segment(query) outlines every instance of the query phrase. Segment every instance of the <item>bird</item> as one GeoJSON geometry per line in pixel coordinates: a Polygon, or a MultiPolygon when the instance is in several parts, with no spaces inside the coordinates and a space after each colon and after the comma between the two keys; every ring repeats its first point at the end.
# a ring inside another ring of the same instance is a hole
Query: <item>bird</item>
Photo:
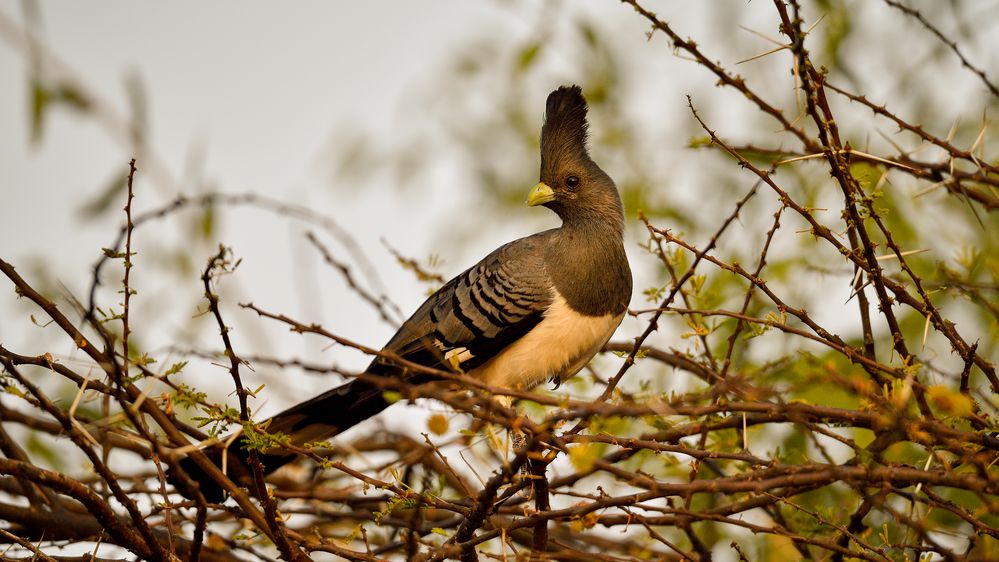
{"type": "MultiPolygon", "coordinates": [[[[293,445],[327,440],[388,408],[393,400],[373,378],[399,377],[411,384],[426,382],[426,375],[417,374],[387,357],[391,355],[436,369],[455,369],[490,386],[526,392],[548,379],[557,386],[580,371],[605,344],[623,321],[632,293],[632,276],[624,245],[624,211],[615,182],[591,159],[588,149],[588,105],[579,85],[560,86],[548,95],[540,137],[540,180],[528,193],[526,205],[547,207],[561,219],[561,226],[505,243],[436,291],[404,322],[361,376],[287,409],[260,425],[269,433],[286,435],[293,445]]],[[[179,466],[198,483],[206,500],[219,502],[224,498],[223,489],[187,456],[179,466]]],[[[294,453],[267,451],[258,455],[266,474],[295,459],[294,453]]],[[[245,463],[247,450],[232,446],[226,453],[245,463]]],[[[217,461],[221,453],[217,448],[209,456],[217,461]]]]}

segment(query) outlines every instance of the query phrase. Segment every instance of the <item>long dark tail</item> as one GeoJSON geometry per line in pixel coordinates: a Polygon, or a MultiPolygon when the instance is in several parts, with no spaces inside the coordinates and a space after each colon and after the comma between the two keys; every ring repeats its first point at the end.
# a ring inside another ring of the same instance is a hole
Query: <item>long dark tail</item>
{"type": "MultiPolygon", "coordinates": [[[[365,378],[358,378],[290,408],[274,416],[266,426],[268,432],[290,435],[292,444],[299,446],[328,439],[379,413],[392,403],[385,397],[385,385],[365,378]]],[[[223,490],[216,481],[198,467],[191,458],[185,458],[179,464],[188,476],[199,483],[202,493],[208,501],[219,502],[224,498],[223,490]]],[[[245,487],[249,482],[248,453],[238,439],[226,449],[229,476],[245,487]]],[[[297,458],[295,454],[266,452],[257,454],[266,474],[274,471],[297,458]]],[[[203,450],[220,467],[223,451],[218,445],[203,450]]]]}

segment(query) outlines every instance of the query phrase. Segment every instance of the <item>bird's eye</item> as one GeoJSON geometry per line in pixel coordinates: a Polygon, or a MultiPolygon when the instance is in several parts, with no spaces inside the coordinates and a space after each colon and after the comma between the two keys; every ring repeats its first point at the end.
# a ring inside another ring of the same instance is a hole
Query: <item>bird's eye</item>
{"type": "Polygon", "coordinates": [[[566,186],[570,189],[574,190],[578,188],[580,183],[580,179],[576,176],[568,176],[565,181],[566,186]]]}

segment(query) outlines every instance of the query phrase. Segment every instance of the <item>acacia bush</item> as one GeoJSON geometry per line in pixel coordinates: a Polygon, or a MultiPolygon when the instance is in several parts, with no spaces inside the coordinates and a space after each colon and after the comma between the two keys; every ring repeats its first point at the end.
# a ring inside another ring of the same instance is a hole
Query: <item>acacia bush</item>
{"type": "MultiPolygon", "coordinates": [[[[304,459],[246,490],[217,474],[232,498],[222,505],[207,503],[176,464],[198,448],[239,428],[257,448],[285,446],[260,434],[254,409],[271,387],[259,388],[251,369],[264,365],[286,379],[307,371],[341,378],[357,375],[323,361],[250,353],[226,322],[235,309],[253,312],[266,328],[376,354],[349,336],[251,302],[230,301],[221,288],[239,275],[239,249],[213,248],[200,267],[201,312],[215,327],[216,341],[159,353],[142,348],[130,315],[133,304],[134,234],[192,211],[224,213],[245,205],[318,229],[307,238],[354,293],[389,323],[401,313],[358,272],[361,256],[344,262],[324,241],[351,242],[332,220],[302,206],[251,194],[210,193],[178,198],[154,209],[133,213],[132,199],[143,183],[143,155],[119,175],[126,220],[115,243],[98,258],[87,296],[60,295],[1,259],[0,269],[38,327],[65,340],[41,351],[0,342],[5,393],[0,401],[0,532],[10,559],[230,560],[234,559],[467,560],[524,557],[578,560],[986,560],[999,558],[999,439],[995,420],[999,382],[995,369],[999,336],[999,159],[987,146],[996,129],[988,120],[951,126],[945,111],[923,123],[857,88],[830,46],[851,39],[847,8],[779,0],[769,7],[774,45],[746,55],[740,74],[637,0],[624,0],[664,52],[689,59],[692,71],[707,73],[755,114],[749,133],[689,95],[690,151],[710,154],[697,202],[711,212],[680,220],[660,207],[669,181],[637,162],[621,185],[643,245],[631,257],[646,273],[624,327],[588,369],[559,389],[523,393],[490,388],[457,372],[434,372],[444,383],[416,386],[388,380],[386,392],[424,412],[417,429],[382,427],[297,450],[304,459]],[[214,362],[230,374],[232,396],[208,396],[195,383],[214,362]],[[508,446],[516,432],[527,440],[522,449],[508,446]],[[833,14],[822,36],[821,13],[833,14]]],[[[940,48],[939,65],[970,73],[991,109],[999,98],[995,83],[936,22],[940,13],[885,0],[891,15],[940,48]]],[[[615,114],[611,55],[583,84],[599,114],[615,114]]],[[[399,255],[422,283],[442,282],[431,268],[399,255]]],[[[642,150],[626,132],[606,142],[612,152],[642,150]]],[[[519,81],[529,81],[533,45],[520,49],[519,81]]],[[[580,26],[595,49],[604,44],[599,29],[580,26]]],[[[603,138],[599,122],[592,143],[599,160],[603,138]]],[[[930,104],[915,93],[898,105],[930,104]]],[[[79,92],[64,99],[86,108],[79,92]]]]}

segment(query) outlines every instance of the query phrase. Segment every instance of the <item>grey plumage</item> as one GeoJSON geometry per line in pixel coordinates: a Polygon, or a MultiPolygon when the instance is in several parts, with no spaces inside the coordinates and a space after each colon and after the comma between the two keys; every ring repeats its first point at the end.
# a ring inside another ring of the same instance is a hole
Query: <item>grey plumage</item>
{"type": "MultiPolygon", "coordinates": [[[[414,363],[445,369],[458,365],[464,372],[494,386],[525,390],[549,379],[559,382],[577,373],[606,342],[621,321],[631,295],[632,279],[623,245],[623,211],[617,189],[608,175],[587,154],[587,105],[578,86],[558,88],[548,96],[541,136],[541,181],[531,192],[527,204],[548,206],[563,220],[562,226],[505,244],[441,287],[401,327],[384,348],[414,363]]],[[[363,376],[276,415],[266,425],[268,431],[288,434],[295,444],[327,439],[388,407],[381,387],[363,376]]],[[[406,370],[379,357],[365,371],[370,375],[406,377],[414,382],[423,382],[406,370]]],[[[188,461],[184,470],[202,482],[202,491],[211,499],[221,498],[221,490],[188,461]]],[[[293,459],[290,455],[276,454],[262,456],[268,472],[293,459]]]]}
{"type": "Polygon", "coordinates": [[[554,200],[546,204],[563,219],[562,228],[551,231],[552,243],[545,258],[554,285],[576,311],[592,316],[624,312],[631,297],[632,278],[623,246],[623,208],[614,182],[589,156],[586,146],[588,131],[586,119],[587,107],[578,87],[556,89],[549,97],[541,139],[541,181],[552,188],[556,195],[554,200]],[[567,179],[577,177],[580,183],[574,188],[567,184],[567,179]]]}

